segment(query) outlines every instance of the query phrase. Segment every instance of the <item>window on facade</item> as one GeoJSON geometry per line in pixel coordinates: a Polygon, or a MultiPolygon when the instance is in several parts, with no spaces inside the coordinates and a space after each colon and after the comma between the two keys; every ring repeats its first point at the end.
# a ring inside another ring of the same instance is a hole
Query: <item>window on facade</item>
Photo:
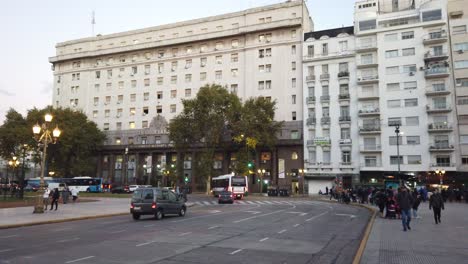
{"type": "Polygon", "coordinates": [[[404,65],[403,68],[403,73],[407,73],[414,72],[412,73],[416,72],[416,65],[404,65]]]}
{"type": "Polygon", "coordinates": [[[413,98],[409,99],[404,99],[405,108],[406,107],[414,107],[418,106],[418,99],[416,98],[413,98]]]}
{"type": "Polygon", "coordinates": [[[376,167],[377,165],[377,157],[375,156],[365,156],[364,159],[364,165],[367,167],[376,167]]]}
{"type": "Polygon", "coordinates": [[[200,72],[200,81],[205,81],[207,77],[207,73],[205,72],[200,72]]]}
{"type": "Polygon", "coordinates": [[[309,57],[313,57],[314,55],[314,45],[309,45],[307,48],[307,54],[309,57]]]}
{"type": "Polygon", "coordinates": [[[466,25],[461,25],[463,26],[456,26],[452,27],[452,33],[455,34],[463,34],[467,32],[466,27],[466,25]]]}
{"type": "Polygon", "coordinates": [[[222,55],[219,55],[215,57],[215,60],[216,64],[222,64],[222,55]]]}
{"type": "Polygon", "coordinates": [[[419,117],[415,116],[416,117],[406,117],[406,126],[419,126],[419,117]]]}
{"type": "Polygon", "coordinates": [[[411,56],[415,55],[415,48],[405,48],[407,49],[403,49],[402,52],[402,56],[411,56]]]}
{"type": "Polygon", "coordinates": [[[455,61],[454,64],[455,69],[459,69],[468,68],[468,60],[462,60],[460,61],[455,61]]]}
{"type": "Polygon", "coordinates": [[[292,119],[293,121],[296,120],[297,116],[296,112],[294,110],[292,113],[292,119]]]}
{"type": "Polygon", "coordinates": [[[407,144],[410,145],[419,145],[420,143],[420,136],[407,136],[406,139],[407,144]]]}
{"type": "Polygon", "coordinates": [[[176,57],[178,53],[178,48],[172,48],[172,53],[173,57],[176,57]]]}
{"type": "Polygon", "coordinates": [[[150,86],[150,79],[144,79],[144,86],[146,87],[150,86]]]}
{"type": "Polygon", "coordinates": [[[347,72],[348,72],[348,63],[346,62],[344,63],[339,63],[339,71],[340,73],[347,72]]]}
{"type": "Polygon", "coordinates": [[[403,85],[405,90],[408,90],[417,89],[417,82],[415,81],[413,82],[404,82],[403,85]]]}
{"type": "Polygon", "coordinates": [[[170,113],[176,113],[176,105],[175,104],[171,104],[170,107],[170,113]]]}
{"type": "Polygon", "coordinates": [[[189,88],[187,89],[185,89],[185,97],[190,97],[191,95],[191,89],[189,88]]]}
{"type": "Polygon", "coordinates": [[[237,77],[238,75],[238,69],[231,69],[231,76],[233,77],[237,77]]]}
{"type": "Polygon", "coordinates": [[[375,19],[373,20],[359,21],[359,30],[362,31],[371,30],[376,28],[376,21],[375,19]]]}
{"type": "Polygon", "coordinates": [[[403,157],[401,156],[397,157],[399,156],[390,156],[390,164],[392,165],[403,164],[403,157]]]}
{"type": "Polygon", "coordinates": [[[345,163],[351,163],[351,152],[349,151],[342,151],[342,162],[345,163]]]}
{"type": "Polygon", "coordinates": [[[401,105],[400,100],[388,100],[387,103],[387,107],[390,108],[396,108],[401,107],[401,105]]]}
{"type": "Polygon", "coordinates": [[[163,82],[164,78],[162,77],[158,77],[157,80],[157,85],[163,85],[163,82]]]}
{"type": "Polygon", "coordinates": [[[265,82],[263,81],[259,81],[258,84],[258,89],[260,90],[264,90],[265,88],[265,82]]]}
{"type": "Polygon", "coordinates": [[[138,70],[137,66],[135,66],[131,68],[131,75],[133,75],[137,74],[138,70]]]}
{"type": "Polygon", "coordinates": [[[206,44],[202,44],[201,46],[200,44],[200,52],[205,52],[209,49],[208,48],[206,44]]]}
{"type": "Polygon", "coordinates": [[[434,10],[423,12],[422,13],[422,21],[425,22],[429,21],[438,20],[442,19],[442,13],[441,9],[436,9],[438,10],[434,10]]]}
{"type": "Polygon", "coordinates": [[[163,73],[164,69],[164,63],[158,63],[158,73],[163,73]]]}
{"type": "Polygon", "coordinates": [[[231,47],[233,48],[237,48],[239,45],[239,41],[236,39],[235,39],[231,41],[231,47]]]}
{"type": "Polygon", "coordinates": [[[177,84],[177,76],[175,75],[173,76],[171,76],[171,84],[177,84]]]}
{"type": "Polygon", "coordinates": [[[269,80],[265,81],[265,89],[271,89],[271,82],[272,81],[269,80]]]}
{"type": "Polygon", "coordinates": [[[135,80],[131,80],[131,86],[132,88],[136,88],[137,84],[137,81],[135,80]]]}
{"type": "Polygon", "coordinates": [[[323,43],[322,46],[322,55],[326,56],[327,54],[328,56],[328,45],[327,43],[323,43]]]}
{"type": "Polygon", "coordinates": [[[291,100],[292,104],[296,104],[296,95],[292,95],[291,98],[291,100]]]}
{"type": "Polygon", "coordinates": [[[386,74],[390,75],[391,74],[398,74],[399,72],[399,67],[397,66],[392,66],[390,67],[386,67],[386,74]]]}
{"type": "Polygon", "coordinates": [[[130,100],[131,102],[135,102],[136,100],[136,94],[131,94],[130,96],[130,100]]]}
{"type": "MultiPolygon", "coordinates": [[[[294,55],[296,54],[296,45],[292,45],[291,48],[291,54],[294,55]]],[[[271,49],[266,49],[269,50],[270,50],[270,57],[271,55],[271,49]]]]}
{"type": "Polygon", "coordinates": [[[291,85],[292,88],[296,88],[296,78],[292,78],[291,85]]]}
{"type": "Polygon", "coordinates": [[[413,39],[414,37],[414,31],[409,31],[407,32],[403,32],[401,33],[402,39],[403,40],[409,39],[413,39]]]}
{"type": "Polygon", "coordinates": [[[457,105],[468,105],[468,96],[458,96],[457,99],[457,105]]]}
{"type": "Polygon", "coordinates": [[[156,111],[159,115],[160,114],[162,113],[162,106],[158,106],[156,107],[156,111]]]}
{"type": "Polygon", "coordinates": [[[100,79],[100,71],[95,71],[95,77],[96,79],[100,79]]]}
{"type": "Polygon", "coordinates": [[[134,121],[130,121],[129,123],[129,127],[130,129],[134,129],[136,126],[135,127],[135,122],[134,121]]]}
{"type": "Polygon", "coordinates": [[[348,41],[340,41],[339,44],[339,50],[340,52],[344,52],[348,50],[348,41]]]}
{"type": "Polygon", "coordinates": [[[468,42],[463,42],[465,43],[458,43],[454,45],[454,50],[459,52],[464,51],[468,51],[468,42]]]}
{"type": "Polygon", "coordinates": [[[171,98],[173,98],[173,99],[177,97],[177,90],[171,90],[171,98]]]}
{"type": "Polygon", "coordinates": [[[143,95],[144,99],[144,101],[148,101],[149,99],[149,92],[145,92],[143,95]]]}
{"type": "Polygon", "coordinates": [[[215,45],[215,50],[219,50],[223,49],[223,45],[224,46],[223,42],[217,42],[215,45]]]}
{"type": "Polygon", "coordinates": [[[296,62],[292,62],[291,65],[292,72],[293,71],[297,70],[296,69],[296,62]]]}
{"type": "Polygon", "coordinates": [[[386,51],[385,54],[386,58],[391,58],[398,57],[398,50],[388,50],[390,51],[386,51]]]}
{"type": "Polygon", "coordinates": [[[93,112],[93,118],[97,118],[98,116],[98,112],[99,111],[95,110],[93,112]]]}
{"type": "Polygon", "coordinates": [[[396,33],[392,33],[390,34],[385,34],[384,39],[386,42],[393,41],[397,41],[398,39],[398,34],[396,33]]]}
{"type": "Polygon", "coordinates": [[[143,107],[142,115],[145,116],[149,114],[149,107],[143,107]]]}
{"type": "Polygon", "coordinates": [[[400,84],[398,83],[388,83],[387,86],[387,91],[399,91],[400,89],[400,84]]]}
{"type": "Polygon", "coordinates": [[[185,77],[185,82],[188,83],[192,81],[192,74],[186,74],[185,77]]]}
{"type": "Polygon", "coordinates": [[[350,136],[350,128],[341,128],[340,135],[341,133],[341,139],[348,139],[352,138],[350,136]]]}
{"type": "Polygon", "coordinates": [[[412,165],[421,164],[421,155],[408,155],[407,157],[407,161],[409,165],[412,165]]]}
{"type": "Polygon", "coordinates": [[[173,72],[177,70],[178,63],[179,62],[175,61],[171,63],[171,71],[173,72]]]}
{"type": "Polygon", "coordinates": [[[231,55],[231,62],[238,62],[238,53],[234,53],[232,54],[231,55]]]}
{"type": "Polygon", "coordinates": [[[188,60],[186,60],[185,69],[188,69],[192,67],[192,60],[190,59],[188,60]]]}
{"type": "Polygon", "coordinates": [[[238,88],[238,84],[231,84],[230,88],[230,92],[234,94],[237,94],[238,88]]]}
{"type": "Polygon", "coordinates": [[[150,65],[145,65],[145,75],[149,75],[151,71],[150,65]]]}
{"type": "Polygon", "coordinates": [[[163,99],[163,92],[162,91],[158,91],[157,94],[157,98],[158,100],[163,99]]]}
{"type": "Polygon", "coordinates": [[[216,71],[215,74],[215,79],[217,80],[221,80],[222,78],[222,71],[216,71]]]}

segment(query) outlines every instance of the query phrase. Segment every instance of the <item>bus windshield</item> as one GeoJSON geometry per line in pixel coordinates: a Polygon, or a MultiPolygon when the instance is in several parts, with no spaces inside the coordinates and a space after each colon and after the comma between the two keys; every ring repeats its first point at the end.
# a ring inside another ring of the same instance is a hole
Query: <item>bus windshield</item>
{"type": "Polygon", "coordinates": [[[246,182],[245,177],[233,177],[231,178],[232,184],[232,186],[246,186],[246,182]]]}

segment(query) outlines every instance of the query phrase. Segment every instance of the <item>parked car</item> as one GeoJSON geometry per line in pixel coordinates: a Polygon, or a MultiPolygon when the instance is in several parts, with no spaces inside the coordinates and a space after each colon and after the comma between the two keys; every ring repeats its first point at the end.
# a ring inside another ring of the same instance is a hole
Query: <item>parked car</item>
{"type": "Polygon", "coordinates": [[[229,191],[221,191],[223,192],[219,192],[218,198],[218,202],[219,204],[224,203],[229,203],[233,204],[236,197],[236,195],[229,191]]]}
{"type": "Polygon", "coordinates": [[[130,193],[129,186],[125,185],[126,186],[112,186],[111,191],[111,193],[115,194],[116,193],[130,193]]]}
{"type": "Polygon", "coordinates": [[[129,185],[129,191],[132,192],[133,192],[137,189],[141,187],[140,185],[129,185]]]}
{"type": "Polygon", "coordinates": [[[169,190],[162,188],[155,188],[139,188],[134,192],[131,200],[130,209],[133,219],[138,220],[141,215],[153,215],[158,220],[162,219],[166,215],[173,214],[181,216],[185,216],[186,212],[186,206],[184,201],[178,198],[176,194],[169,190]]]}

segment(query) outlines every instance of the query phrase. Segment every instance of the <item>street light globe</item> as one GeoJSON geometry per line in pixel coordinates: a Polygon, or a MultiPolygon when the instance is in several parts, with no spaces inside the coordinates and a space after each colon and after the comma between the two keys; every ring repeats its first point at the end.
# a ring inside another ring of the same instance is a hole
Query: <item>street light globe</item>
{"type": "Polygon", "coordinates": [[[37,124],[33,126],[33,132],[36,136],[37,135],[41,132],[41,126],[38,125],[40,124],[37,124]]]}
{"type": "Polygon", "coordinates": [[[9,160],[11,161],[8,161],[9,166],[12,166],[13,165],[13,161],[9,160]]]}
{"type": "Polygon", "coordinates": [[[47,113],[44,117],[45,122],[51,122],[53,118],[53,116],[52,115],[48,113],[48,115],[47,113]]]}
{"type": "Polygon", "coordinates": [[[53,137],[57,138],[60,137],[61,133],[61,131],[57,126],[53,131],[53,137]]]}
{"type": "Polygon", "coordinates": [[[445,174],[445,170],[442,170],[441,173],[444,174],[445,174]]]}

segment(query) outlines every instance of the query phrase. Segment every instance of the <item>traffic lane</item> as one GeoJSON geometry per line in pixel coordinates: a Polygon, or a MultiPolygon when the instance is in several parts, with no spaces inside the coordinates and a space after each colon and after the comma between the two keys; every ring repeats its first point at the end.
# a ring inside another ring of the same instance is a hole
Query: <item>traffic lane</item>
{"type": "Polygon", "coordinates": [[[63,243],[73,247],[85,244],[102,241],[103,239],[112,240],[117,240],[121,239],[130,242],[138,243],[153,240],[153,235],[159,231],[164,230],[171,232],[176,232],[180,227],[185,228],[177,221],[183,219],[196,219],[195,222],[206,223],[206,218],[210,218],[210,221],[218,222],[222,219],[225,219],[227,215],[242,213],[243,210],[248,210],[259,206],[253,207],[227,207],[219,213],[213,214],[206,214],[206,210],[212,210],[207,207],[203,207],[193,210],[185,218],[173,217],[168,217],[159,222],[149,218],[147,220],[137,221],[132,220],[130,215],[103,219],[96,219],[65,223],[47,225],[23,228],[16,228],[22,232],[16,232],[16,235],[7,241],[2,241],[1,248],[9,249],[2,254],[5,258],[11,256],[13,257],[24,253],[24,242],[28,243],[28,254],[40,253],[49,250],[53,250],[62,246],[55,243],[63,243]],[[109,225],[114,225],[108,229],[103,226],[109,225]]]}

